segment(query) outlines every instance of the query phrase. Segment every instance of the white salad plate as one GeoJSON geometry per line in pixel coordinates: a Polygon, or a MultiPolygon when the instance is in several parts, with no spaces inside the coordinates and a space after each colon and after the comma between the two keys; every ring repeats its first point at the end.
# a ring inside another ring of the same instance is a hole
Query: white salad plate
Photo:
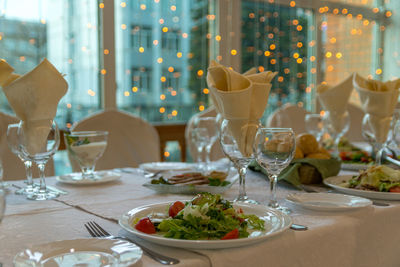
{"type": "Polygon", "coordinates": [[[85,266],[89,267],[100,266],[131,266],[141,259],[142,255],[142,250],[134,244],[126,241],[106,239],[86,239],[66,240],[37,245],[34,245],[18,253],[14,258],[14,267],[31,266],[41,266],[46,267],[61,266],[65,267],[76,266],[85,266]]]}
{"type": "Polygon", "coordinates": [[[145,171],[150,172],[166,171],[173,170],[193,170],[197,165],[193,163],[177,162],[152,162],[148,163],[144,163],[139,165],[139,168],[145,171]]]}
{"type": "Polygon", "coordinates": [[[340,176],[330,177],[323,180],[324,184],[340,192],[347,194],[359,196],[372,199],[391,200],[400,200],[400,193],[382,192],[373,191],[356,189],[347,187],[348,183],[348,182],[352,177],[352,175],[343,175],[345,176],[340,176]]]}
{"type": "Polygon", "coordinates": [[[133,209],[122,215],[118,223],[127,231],[135,235],[136,236],[151,242],[162,245],[190,249],[215,249],[239,247],[248,245],[263,241],[288,229],[292,223],[291,218],[286,214],[263,205],[245,204],[233,204],[234,208],[238,209],[241,208],[245,214],[252,214],[256,215],[265,221],[265,231],[254,231],[250,233],[249,237],[236,239],[224,240],[185,240],[169,238],[164,237],[158,234],[147,234],[136,230],[132,224],[132,222],[147,216],[153,213],[165,213],[171,203],[160,203],[140,207],[133,209]]]}
{"type": "Polygon", "coordinates": [[[73,173],[65,175],[57,176],[56,178],[58,182],[69,184],[84,185],[98,184],[105,183],[113,181],[120,179],[121,175],[121,174],[111,171],[96,171],[95,173],[98,178],[99,179],[82,179],[81,177],[81,173],[73,173]]]}
{"type": "Polygon", "coordinates": [[[350,170],[354,171],[365,170],[372,165],[368,164],[358,163],[342,163],[341,165],[341,169],[346,170],[350,170]]]}
{"type": "Polygon", "coordinates": [[[329,193],[292,193],[285,198],[292,203],[303,208],[320,211],[341,211],[366,207],[372,205],[372,201],[368,199],[360,197],[341,194],[329,193]]]}
{"type": "MultiPolygon", "coordinates": [[[[159,193],[166,194],[195,194],[203,192],[208,192],[214,194],[221,194],[228,190],[233,184],[237,182],[239,178],[238,174],[232,174],[227,177],[225,181],[231,182],[224,186],[197,185],[181,185],[177,184],[173,185],[163,184],[151,184],[151,182],[146,182],[143,186],[153,190],[159,193]]],[[[178,172],[174,172],[172,173],[178,174],[178,172]]],[[[166,174],[167,175],[170,173],[166,174]]]]}

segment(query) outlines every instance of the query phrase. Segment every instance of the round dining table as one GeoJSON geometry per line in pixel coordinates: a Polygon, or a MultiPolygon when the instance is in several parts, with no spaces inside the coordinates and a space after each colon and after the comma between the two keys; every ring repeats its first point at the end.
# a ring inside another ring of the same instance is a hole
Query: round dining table
{"type": "MultiPolygon", "coordinates": [[[[304,266],[310,267],[331,266],[349,267],[362,266],[400,266],[400,261],[398,256],[400,240],[400,201],[383,201],[391,204],[387,206],[378,206],[372,205],[367,207],[342,211],[311,210],[297,206],[285,200],[288,193],[302,192],[281,181],[276,191],[281,204],[288,207],[292,210],[291,216],[293,223],[307,226],[309,230],[303,231],[287,230],[257,243],[235,248],[194,250],[183,248],[176,248],[154,244],[131,235],[130,237],[144,245],[163,254],[179,259],[180,263],[176,266],[304,266]]],[[[33,245],[53,242],[59,240],[92,238],[83,225],[90,221],[95,221],[112,234],[130,235],[116,223],[124,213],[134,208],[155,203],[189,200],[193,196],[177,194],[160,194],[142,185],[149,181],[138,168],[125,168],[117,172],[122,176],[118,180],[103,184],[83,185],[64,184],[57,181],[54,176],[46,179],[48,185],[56,187],[67,192],[54,200],[38,201],[27,200],[24,196],[14,194],[15,189],[24,185],[23,181],[10,181],[11,186],[6,196],[6,213],[0,225],[0,262],[4,266],[12,266],[14,256],[19,252],[33,245]]],[[[269,202],[269,187],[268,180],[263,174],[249,171],[246,180],[247,195],[264,205],[269,202]]],[[[135,266],[163,266],[145,254],[135,266]]],[[[238,195],[238,183],[236,183],[223,194],[224,198],[231,200],[238,195]]],[[[355,173],[343,171],[339,175],[355,173]]]]}

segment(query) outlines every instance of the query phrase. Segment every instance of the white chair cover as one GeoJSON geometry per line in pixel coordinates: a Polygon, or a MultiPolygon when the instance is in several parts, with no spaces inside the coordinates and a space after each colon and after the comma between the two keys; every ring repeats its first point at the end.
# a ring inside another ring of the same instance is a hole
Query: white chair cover
{"type": "MultiPolygon", "coordinates": [[[[96,165],[96,170],[101,170],[125,167],[137,167],[140,163],[160,161],[160,142],[158,132],[152,125],[140,118],[127,113],[115,110],[107,110],[93,115],[78,122],[71,127],[71,131],[109,131],[107,147],[103,155],[98,161],[96,165]]],[[[71,163],[74,171],[80,171],[79,165],[70,158],[71,163]]]]}
{"type": "MultiPolygon", "coordinates": [[[[4,180],[19,180],[26,179],[25,167],[20,159],[12,153],[8,146],[7,139],[7,128],[9,124],[19,123],[19,119],[11,115],[1,112],[0,113],[0,155],[3,167],[3,176],[4,180]]],[[[46,164],[46,168],[45,170],[46,176],[54,176],[54,164],[52,159],[46,164]]],[[[38,172],[35,166],[33,168],[33,177],[38,177],[38,172]]]]}
{"type": "MultiPolygon", "coordinates": [[[[188,122],[185,131],[185,136],[186,142],[189,152],[194,162],[197,157],[198,152],[196,146],[193,142],[191,137],[195,119],[197,117],[216,117],[217,113],[214,106],[212,106],[207,109],[203,111],[192,116],[190,120],[188,122]]],[[[225,157],[225,155],[222,150],[219,140],[217,138],[217,140],[214,144],[211,149],[210,158],[211,162],[225,157]]]]}
{"type": "Polygon", "coordinates": [[[292,128],[295,134],[306,133],[305,122],[305,115],[309,113],[309,112],[302,108],[292,104],[285,104],[284,106],[278,109],[269,116],[267,120],[267,127],[292,128]]]}

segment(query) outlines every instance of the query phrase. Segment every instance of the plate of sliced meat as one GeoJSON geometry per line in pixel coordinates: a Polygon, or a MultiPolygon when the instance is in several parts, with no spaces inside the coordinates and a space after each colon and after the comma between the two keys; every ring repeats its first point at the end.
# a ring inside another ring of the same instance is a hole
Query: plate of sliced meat
{"type": "Polygon", "coordinates": [[[169,171],[171,172],[166,172],[161,176],[152,180],[142,185],[160,193],[190,194],[195,194],[201,192],[209,192],[215,194],[221,194],[231,187],[238,179],[238,175],[233,173],[229,173],[218,171],[213,171],[209,173],[191,172],[185,172],[169,171]]]}

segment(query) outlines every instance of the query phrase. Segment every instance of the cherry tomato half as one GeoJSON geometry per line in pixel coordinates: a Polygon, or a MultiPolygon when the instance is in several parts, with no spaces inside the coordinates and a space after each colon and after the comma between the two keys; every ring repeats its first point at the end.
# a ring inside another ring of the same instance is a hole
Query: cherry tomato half
{"type": "Polygon", "coordinates": [[[239,238],[239,231],[236,227],[235,229],[229,232],[223,237],[222,236],[221,240],[233,239],[235,239],[239,238]]]}
{"type": "Polygon", "coordinates": [[[184,209],[185,205],[185,204],[180,201],[177,201],[173,203],[169,208],[169,216],[173,218],[183,209],[184,209]]]}
{"type": "Polygon", "coordinates": [[[139,222],[135,225],[135,229],[136,229],[139,231],[143,232],[147,234],[152,234],[156,233],[156,230],[154,225],[148,217],[146,217],[139,220],[139,222]]]}

